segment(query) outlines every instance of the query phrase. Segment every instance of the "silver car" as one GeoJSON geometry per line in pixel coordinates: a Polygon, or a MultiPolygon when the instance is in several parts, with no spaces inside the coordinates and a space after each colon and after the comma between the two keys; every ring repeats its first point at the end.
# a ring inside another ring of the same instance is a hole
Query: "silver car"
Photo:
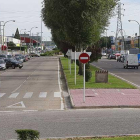
{"type": "Polygon", "coordinates": [[[2,59],[0,59],[0,70],[5,70],[6,68],[6,64],[4,60],[2,59]]]}

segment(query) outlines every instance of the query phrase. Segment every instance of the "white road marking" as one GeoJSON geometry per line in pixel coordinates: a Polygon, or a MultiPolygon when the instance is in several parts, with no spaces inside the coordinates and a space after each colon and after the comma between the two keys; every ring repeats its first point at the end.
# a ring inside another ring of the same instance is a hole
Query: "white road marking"
{"type": "Polygon", "coordinates": [[[0,111],[0,113],[11,113],[15,111],[13,111],[0,111]]]}
{"type": "Polygon", "coordinates": [[[39,98],[46,98],[47,96],[47,92],[40,92],[39,98]]]}
{"type": "Polygon", "coordinates": [[[31,98],[33,94],[33,92],[27,92],[24,96],[23,98],[31,98]]]}
{"type": "Polygon", "coordinates": [[[23,102],[23,101],[16,103],[12,105],[5,107],[8,108],[26,108],[23,102]],[[20,105],[20,106],[19,107],[19,105],[20,105]]]}
{"type": "Polygon", "coordinates": [[[35,112],[39,110],[37,110],[22,110],[25,112],[35,112]]]}
{"type": "Polygon", "coordinates": [[[54,92],[54,97],[60,97],[61,99],[61,93],[59,92],[54,92]]]}
{"type": "Polygon", "coordinates": [[[0,98],[2,97],[7,93],[0,93],[0,98]]]}
{"type": "Polygon", "coordinates": [[[125,93],[120,93],[123,95],[125,95],[125,93]]]}
{"type": "MultiPolygon", "coordinates": [[[[59,59],[58,62],[58,82],[60,93],[60,95],[62,91],[60,83],[60,72],[59,74],[60,70],[59,65],[59,59]]],[[[64,104],[62,96],[61,98],[60,96],[61,100],[61,110],[64,110],[64,104]]]]}
{"type": "Polygon", "coordinates": [[[36,70],[35,70],[30,74],[32,75],[29,75],[25,81],[18,87],[11,93],[13,93],[17,91],[27,80],[31,77],[36,70]]]}
{"type": "Polygon", "coordinates": [[[9,98],[15,98],[20,94],[18,93],[14,93],[10,95],[9,98]]]}
{"type": "Polygon", "coordinates": [[[96,95],[98,95],[98,93],[93,93],[96,95]]]}

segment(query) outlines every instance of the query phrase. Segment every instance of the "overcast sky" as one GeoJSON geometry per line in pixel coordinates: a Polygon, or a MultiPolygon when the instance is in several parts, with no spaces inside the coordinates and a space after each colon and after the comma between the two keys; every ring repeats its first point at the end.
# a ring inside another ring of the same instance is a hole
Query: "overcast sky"
{"type": "MultiPolygon", "coordinates": [[[[123,30],[125,30],[124,34],[124,36],[126,31],[126,35],[131,36],[135,36],[135,33],[139,34],[139,27],[138,23],[134,22],[128,22],[128,20],[137,20],[140,24],[140,0],[121,0],[121,2],[125,5],[122,5],[122,14],[124,14],[124,16],[122,16],[122,22],[123,30]],[[123,10],[124,8],[125,10],[125,11],[123,10]]],[[[113,35],[114,37],[114,33],[112,32],[110,31],[112,31],[116,32],[117,24],[117,15],[115,16],[112,18],[111,18],[109,27],[107,27],[108,29],[107,34],[109,35],[113,35]]]]}
{"type": "MultiPolygon", "coordinates": [[[[8,36],[10,36],[15,33],[17,27],[18,29],[19,27],[19,32],[21,29],[26,29],[28,31],[33,27],[37,26],[39,28],[37,29],[33,29],[32,32],[34,34],[38,33],[36,32],[41,32],[41,17],[40,19],[41,11],[41,4],[42,0],[0,0],[0,21],[16,20],[16,22],[15,23],[11,22],[7,23],[5,29],[5,34],[8,36]]],[[[125,9],[126,10],[121,12],[125,15],[123,16],[122,17],[123,29],[124,29],[127,35],[134,36],[135,33],[138,33],[139,29],[139,27],[137,23],[133,22],[128,22],[129,19],[134,20],[138,20],[136,21],[140,22],[140,0],[121,0],[121,2],[125,5],[121,7],[125,9]]],[[[107,35],[114,35],[114,33],[110,31],[115,31],[116,33],[117,23],[117,16],[113,16],[115,17],[111,18],[109,27],[106,28],[108,28],[107,35]]],[[[43,40],[51,40],[51,35],[50,30],[47,29],[43,23],[43,40]]],[[[22,30],[22,34],[24,31],[22,30]]]]}
{"type": "MultiPolygon", "coordinates": [[[[24,31],[20,29],[25,29],[28,31],[33,27],[37,26],[39,28],[37,29],[33,29],[32,32],[34,34],[38,33],[36,32],[41,32],[41,17],[40,19],[41,11],[41,6],[42,8],[41,2],[44,0],[0,0],[0,21],[4,21],[13,20],[17,21],[15,23],[11,22],[7,23],[5,27],[5,35],[10,36],[15,33],[17,27],[23,34],[24,31]]],[[[43,40],[51,40],[51,35],[50,31],[46,28],[44,24],[43,25],[43,40]]]]}

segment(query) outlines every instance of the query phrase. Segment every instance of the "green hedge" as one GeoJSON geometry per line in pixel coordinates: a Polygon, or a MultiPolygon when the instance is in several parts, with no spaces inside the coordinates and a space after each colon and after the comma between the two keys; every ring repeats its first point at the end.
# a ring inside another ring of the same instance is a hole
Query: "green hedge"
{"type": "Polygon", "coordinates": [[[35,130],[26,129],[22,130],[23,129],[19,130],[15,130],[15,132],[16,132],[18,136],[18,140],[35,140],[39,139],[39,135],[40,133],[39,132],[35,130]]]}

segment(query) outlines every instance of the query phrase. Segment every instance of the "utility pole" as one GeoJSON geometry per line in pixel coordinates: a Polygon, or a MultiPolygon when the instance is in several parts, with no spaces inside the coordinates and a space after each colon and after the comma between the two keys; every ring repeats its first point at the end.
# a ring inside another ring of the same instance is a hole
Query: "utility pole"
{"type": "MultiPolygon", "coordinates": [[[[115,44],[117,51],[118,49],[117,44],[117,40],[119,32],[120,32],[122,40],[122,50],[126,49],[124,47],[124,39],[123,34],[122,23],[121,16],[123,15],[122,12],[122,3],[118,3],[117,10],[117,16],[118,14],[117,21],[117,28],[116,33],[115,44]]],[[[123,3],[123,5],[124,5],[124,4],[123,3]]],[[[123,8],[123,10],[124,10],[124,9],[123,8]]]]}
{"type": "Polygon", "coordinates": [[[42,48],[42,32],[43,34],[42,29],[42,21],[43,23],[42,18],[42,13],[41,15],[41,50],[42,48]]]}

